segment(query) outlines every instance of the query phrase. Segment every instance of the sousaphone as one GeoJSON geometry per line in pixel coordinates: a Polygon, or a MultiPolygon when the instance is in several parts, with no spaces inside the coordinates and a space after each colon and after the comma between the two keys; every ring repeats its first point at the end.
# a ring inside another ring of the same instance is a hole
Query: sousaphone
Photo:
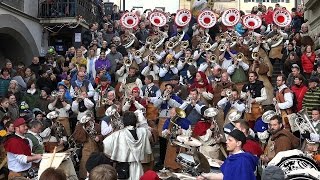
{"type": "Polygon", "coordinates": [[[221,17],[222,23],[227,27],[232,27],[234,26],[239,22],[240,18],[240,11],[234,8],[230,8],[223,12],[222,16],[221,17]]]}
{"type": "Polygon", "coordinates": [[[291,16],[290,12],[284,9],[278,9],[274,11],[273,16],[273,21],[277,26],[281,27],[285,27],[290,25],[292,20],[292,16],[291,16]]]}
{"type": "Polygon", "coordinates": [[[254,14],[249,14],[245,16],[244,16],[242,20],[243,25],[249,29],[252,30],[260,28],[262,24],[262,21],[260,17],[254,14]]]}

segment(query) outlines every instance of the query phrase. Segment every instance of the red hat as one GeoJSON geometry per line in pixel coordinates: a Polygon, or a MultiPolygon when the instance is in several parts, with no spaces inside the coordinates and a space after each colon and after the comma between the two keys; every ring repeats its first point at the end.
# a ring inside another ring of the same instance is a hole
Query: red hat
{"type": "Polygon", "coordinates": [[[140,180],[160,180],[160,179],[156,172],[151,170],[148,170],[148,171],[144,173],[144,175],[140,177],[140,180]]]}
{"type": "Polygon", "coordinates": [[[26,123],[26,122],[23,118],[19,118],[15,120],[13,124],[14,127],[19,127],[21,125],[26,123]]]}
{"type": "Polygon", "coordinates": [[[137,87],[134,87],[132,90],[133,93],[135,91],[138,92],[141,90],[137,87]]]}

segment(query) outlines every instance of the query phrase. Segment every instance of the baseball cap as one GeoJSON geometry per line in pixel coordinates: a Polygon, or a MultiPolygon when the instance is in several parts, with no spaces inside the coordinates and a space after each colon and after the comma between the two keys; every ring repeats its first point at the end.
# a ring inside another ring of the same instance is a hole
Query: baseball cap
{"type": "Polygon", "coordinates": [[[229,134],[229,136],[230,136],[236,139],[237,140],[242,142],[242,144],[243,146],[246,142],[246,137],[243,132],[237,129],[232,130],[229,134]]]}

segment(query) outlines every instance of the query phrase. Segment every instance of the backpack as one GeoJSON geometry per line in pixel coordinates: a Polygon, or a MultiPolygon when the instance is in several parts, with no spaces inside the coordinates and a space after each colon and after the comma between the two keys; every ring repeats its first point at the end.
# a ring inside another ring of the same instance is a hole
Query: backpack
{"type": "Polygon", "coordinates": [[[291,108],[293,113],[297,113],[297,107],[298,101],[297,103],[297,98],[294,92],[293,92],[287,87],[283,89],[282,94],[284,96],[286,88],[287,90],[288,88],[293,95],[293,106],[291,108]]]}

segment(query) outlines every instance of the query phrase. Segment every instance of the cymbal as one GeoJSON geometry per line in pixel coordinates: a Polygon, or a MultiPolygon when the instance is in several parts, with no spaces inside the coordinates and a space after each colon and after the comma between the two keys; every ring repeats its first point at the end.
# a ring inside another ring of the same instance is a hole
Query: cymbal
{"type": "Polygon", "coordinates": [[[195,151],[193,157],[196,164],[199,164],[197,168],[198,171],[202,173],[204,172],[205,173],[209,173],[211,168],[209,163],[207,159],[203,154],[198,151],[195,151]]]}

